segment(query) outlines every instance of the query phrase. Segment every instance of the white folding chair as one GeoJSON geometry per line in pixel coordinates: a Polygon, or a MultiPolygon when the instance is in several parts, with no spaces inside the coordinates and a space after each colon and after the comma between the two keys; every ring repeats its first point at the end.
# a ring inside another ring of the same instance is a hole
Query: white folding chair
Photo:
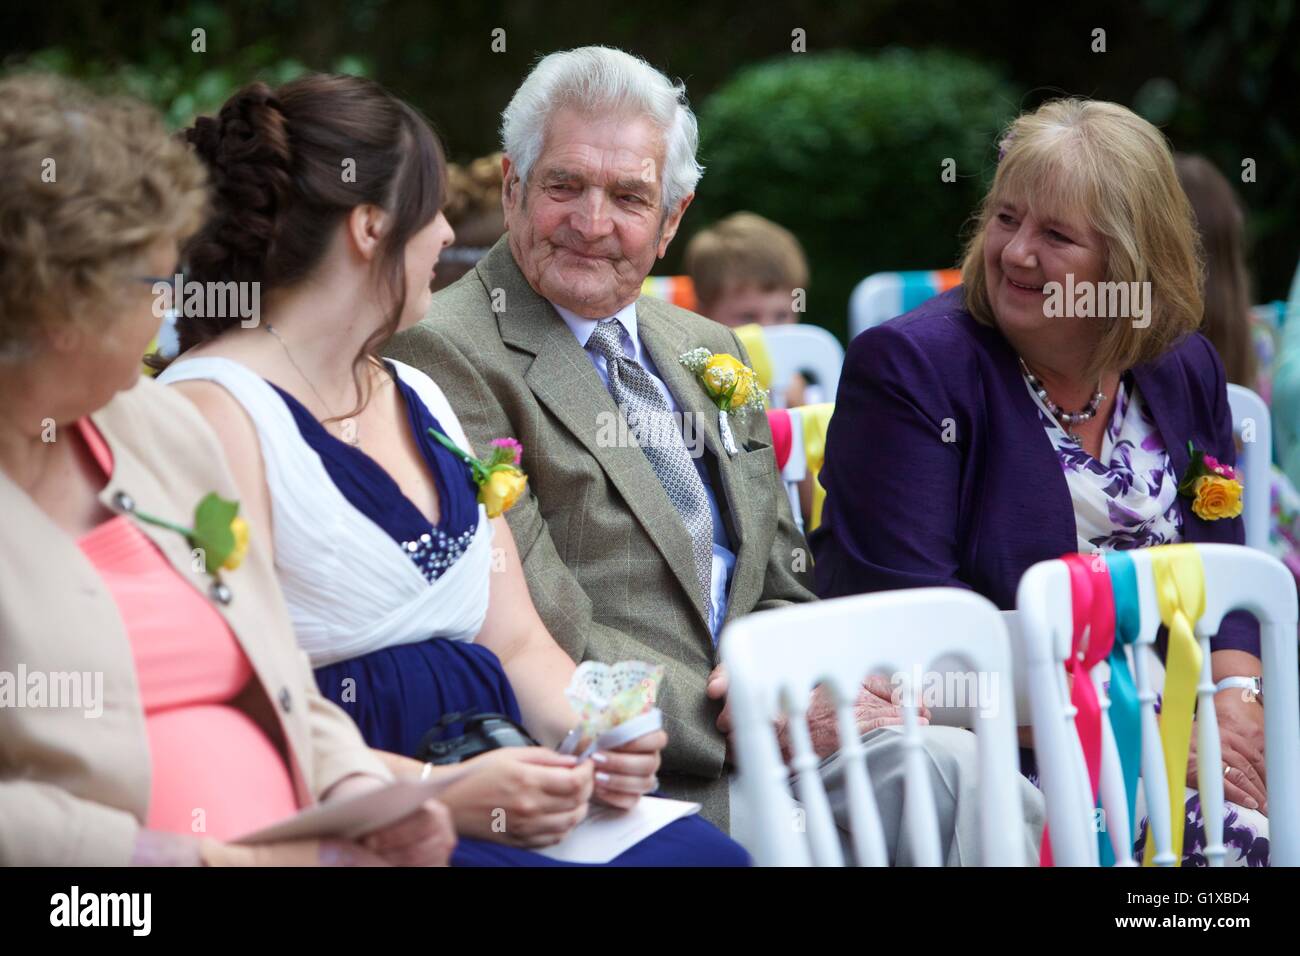
{"type": "Polygon", "coordinates": [[[808,475],[808,465],[803,436],[803,417],[800,409],[787,409],[791,430],[791,451],[781,474],[796,526],[801,533],[805,533],[805,525],[800,494],[800,482],[808,475]]]}
{"type": "MultiPolygon", "coordinates": [[[[1228,611],[1249,610],[1259,620],[1264,688],[1267,780],[1269,795],[1270,865],[1300,866],[1300,690],[1297,678],[1297,597],[1290,571],[1272,556],[1250,548],[1219,544],[1196,544],[1205,576],[1206,607],[1195,629],[1204,659],[1197,690],[1197,750],[1199,767],[1219,767],[1221,758],[1209,643],[1228,611]]],[[[1064,661],[1070,650],[1072,630],[1069,576],[1062,561],[1045,561],[1030,567],[1022,578],[1016,595],[1024,647],[1017,648],[1017,666],[1027,666],[1038,769],[1046,803],[1055,861],[1063,865],[1096,865],[1096,838],[1091,826],[1091,792],[1066,688],[1064,661]]],[[[1153,643],[1161,624],[1149,551],[1132,550],[1143,624],[1134,650],[1134,672],[1142,713],[1142,783],[1148,819],[1148,839],[1154,841],[1156,865],[1174,865],[1167,779],[1154,705],[1153,668],[1158,664],[1153,643]]],[[[1212,867],[1223,863],[1223,777],[1217,773],[1197,774],[1207,844],[1204,856],[1212,867]]],[[[1108,729],[1103,741],[1102,804],[1111,827],[1113,848],[1127,816],[1117,758],[1108,729]]]]}
{"type": "Polygon", "coordinates": [[[915,674],[930,672],[938,661],[955,661],[975,675],[991,675],[982,683],[989,699],[976,705],[981,829],[987,865],[1024,865],[1023,816],[1019,791],[1009,643],[1002,617],[994,605],[979,595],[956,588],[926,588],[840,598],[748,615],[729,624],[721,639],[721,656],[728,669],[739,775],[733,790],[746,824],[747,845],[759,865],[845,865],[841,845],[806,723],[806,712],[813,687],[825,683],[836,707],[853,852],[858,865],[886,865],[886,843],[852,709],[864,676],[883,673],[902,691],[906,761],[902,835],[916,859],[926,865],[941,865],[938,824],[913,698],[926,689],[915,685],[915,674]],[[795,803],[772,724],[780,716],[788,716],[799,807],[795,803]]]}
{"type": "Polygon", "coordinates": [[[849,339],[904,312],[902,283],[897,279],[897,273],[875,273],[864,278],[852,290],[849,303],[849,339]]]}
{"type": "Polygon", "coordinates": [[[777,407],[785,407],[784,390],[794,373],[810,374],[822,390],[825,401],[834,401],[844,360],[844,349],[835,336],[824,329],[811,325],[794,324],[788,325],[764,327],[763,332],[773,367],[772,389],[774,402],[777,407]]]}
{"type": "Polygon", "coordinates": [[[961,278],[959,270],[941,269],[937,270],[914,270],[874,273],[861,280],[851,292],[849,303],[849,340],[865,331],[913,309],[932,297],[958,284],[961,278]]]}
{"type": "MultiPolygon", "coordinates": [[[[1061,866],[1098,866],[1099,862],[1093,799],[1083,750],[1073,722],[1077,712],[1071,701],[1065,664],[1072,652],[1073,628],[1070,576],[1065,562],[1054,560],[1035,564],[1021,577],[1017,597],[1019,620],[1017,643],[1013,645],[1015,670],[1025,670],[1030,701],[1037,770],[1047,809],[1054,864],[1061,866]]],[[[1131,864],[1131,844],[1127,837],[1132,830],[1118,753],[1108,719],[1109,700],[1096,667],[1092,673],[1103,716],[1101,787],[1102,807],[1117,865],[1131,864]]],[[[1155,731],[1154,692],[1147,692],[1150,684],[1146,661],[1156,630],[1145,628],[1139,639],[1136,682],[1143,709],[1143,743],[1156,742],[1151,773],[1164,781],[1164,766],[1155,731]]],[[[1153,812],[1153,826],[1162,827],[1168,841],[1169,820],[1153,812]]],[[[1147,772],[1149,755],[1144,751],[1142,767],[1147,772]]]]}
{"type": "Polygon", "coordinates": [[[1267,549],[1268,544],[1270,513],[1270,481],[1272,446],[1270,409],[1261,397],[1253,391],[1237,384],[1228,384],[1227,391],[1233,422],[1234,434],[1242,448],[1237,462],[1241,470],[1244,485],[1242,518],[1245,525],[1246,543],[1251,548],[1267,549]]]}

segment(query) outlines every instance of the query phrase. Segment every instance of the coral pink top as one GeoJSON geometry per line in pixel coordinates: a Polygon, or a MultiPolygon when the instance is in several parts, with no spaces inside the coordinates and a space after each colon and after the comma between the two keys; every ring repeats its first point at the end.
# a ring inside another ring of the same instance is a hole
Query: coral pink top
{"type": "MultiPolygon", "coordinates": [[[[153,772],[147,828],[203,835],[222,840],[238,837],[296,813],[297,802],[289,769],[272,740],[245,713],[229,705],[254,676],[249,661],[223,618],[196,589],[180,576],[144,533],[125,516],[118,515],[81,536],[77,544],[101,576],[119,609],[132,650],[145,716],[153,772]]],[[[110,476],[114,466],[111,451],[91,421],[82,419],[79,428],[98,465],[110,476]]]]}

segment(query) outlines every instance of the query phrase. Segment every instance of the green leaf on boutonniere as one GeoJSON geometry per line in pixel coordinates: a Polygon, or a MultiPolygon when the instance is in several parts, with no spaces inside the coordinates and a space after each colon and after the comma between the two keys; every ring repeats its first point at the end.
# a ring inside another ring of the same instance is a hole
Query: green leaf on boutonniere
{"type": "Polygon", "coordinates": [[[1210,473],[1204,462],[1205,452],[1194,447],[1190,440],[1188,444],[1189,458],[1189,464],[1177,488],[1178,494],[1195,496],[1195,483],[1202,477],[1210,473]]]}
{"type": "Polygon", "coordinates": [[[195,511],[194,528],[190,538],[191,546],[203,550],[206,570],[210,574],[215,574],[235,550],[236,542],[232,524],[239,507],[238,502],[225,500],[214,492],[207,495],[201,500],[195,511]]]}

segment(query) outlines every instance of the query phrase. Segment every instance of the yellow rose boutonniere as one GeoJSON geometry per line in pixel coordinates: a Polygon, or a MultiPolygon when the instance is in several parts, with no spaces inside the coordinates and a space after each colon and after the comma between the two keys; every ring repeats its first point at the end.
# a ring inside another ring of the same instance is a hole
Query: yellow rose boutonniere
{"type": "Polygon", "coordinates": [[[489,518],[495,518],[511,508],[522,495],[527,485],[527,476],[519,466],[522,459],[522,445],[512,437],[492,440],[492,456],[486,461],[475,458],[460,448],[445,435],[430,427],[427,432],[443,446],[466,462],[470,466],[473,478],[478,487],[478,501],[483,504],[489,518]]]}
{"type": "Polygon", "coordinates": [[[1199,517],[1206,520],[1217,520],[1223,518],[1234,518],[1240,515],[1243,507],[1242,500],[1243,487],[1239,481],[1212,475],[1207,475],[1196,480],[1192,510],[1199,517]]]}
{"type": "Polygon", "coordinates": [[[1178,488],[1180,493],[1193,499],[1191,509],[1196,516],[1207,521],[1236,518],[1242,513],[1242,497],[1244,489],[1239,472],[1231,466],[1219,463],[1217,459],[1194,448],[1190,442],[1188,446],[1191,462],[1178,488]]]}
{"type": "Polygon", "coordinates": [[[515,504],[526,488],[527,478],[521,470],[498,469],[490,474],[487,481],[480,487],[479,498],[485,506],[489,517],[494,517],[507,511],[515,504]]]}
{"type": "Polygon", "coordinates": [[[711,400],[719,410],[719,432],[727,452],[736,456],[738,450],[729,419],[732,414],[743,420],[750,411],[761,411],[765,408],[764,391],[754,371],[734,356],[724,353],[714,354],[709,349],[700,347],[679,355],[679,362],[696,376],[711,400]]]}
{"type": "Polygon", "coordinates": [[[735,357],[725,353],[715,354],[702,347],[683,354],[678,358],[682,365],[695,374],[713,402],[723,412],[743,415],[752,410],[762,411],[765,406],[763,391],[753,370],[735,357]]]}

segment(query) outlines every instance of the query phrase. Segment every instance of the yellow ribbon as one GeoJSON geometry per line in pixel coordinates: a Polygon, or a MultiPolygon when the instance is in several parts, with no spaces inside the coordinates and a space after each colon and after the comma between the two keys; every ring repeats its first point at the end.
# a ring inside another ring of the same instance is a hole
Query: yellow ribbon
{"type": "Polygon", "coordinates": [[[823,466],[827,431],[834,408],[834,402],[803,406],[795,410],[801,417],[804,452],[808,473],[812,476],[813,498],[811,519],[805,518],[805,531],[810,532],[819,526],[825,496],[825,492],[818,479],[818,474],[823,466]]]}
{"type": "MultiPolygon", "coordinates": [[[[1185,821],[1185,789],[1197,688],[1204,658],[1193,628],[1205,610],[1204,576],[1202,562],[1194,545],[1178,544],[1151,548],[1150,553],[1157,600],[1162,621],[1168,629],[1168,648],[1166,658],[1166,673],[1159,724],[1168,781],[1172,847],[1176,867],[1181,862],[1185,821]]],[[[1145,867],[1154,865],[1155,843],[1149,829],[1142,863],[1145,867]]]]}
{"type": "Polygon", "coordinates": [[[749,356],[750,364],[756,375],[760,384],[765,391],[771,388],[773,375],[773,366],[763,333],[763,327],[756,322],[736,327],[734,331],[749,356]]]}

